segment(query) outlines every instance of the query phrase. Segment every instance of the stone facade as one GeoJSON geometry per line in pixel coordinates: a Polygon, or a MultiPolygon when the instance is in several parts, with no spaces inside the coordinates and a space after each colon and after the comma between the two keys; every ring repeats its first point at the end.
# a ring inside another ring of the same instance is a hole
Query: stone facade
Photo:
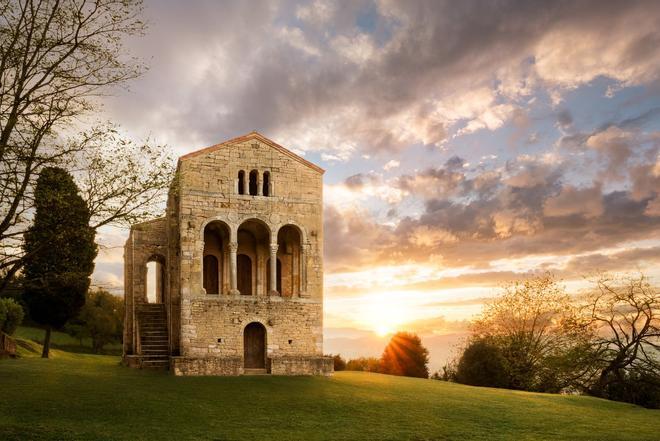
{"type": "Polygon", "coordinates": [[[239,375],[247,372],[289,375],[330,374],[333,360],[323,356],[322,342],[323,270],[322,180],[323,170],[257,133],[253,133],[180,157],[176,176],[170,189],[165,217],[133,226],[125,246],[125,305],[124,354],[126,360],[139,358],[147,351],[141,347],[139,305],[147,302],[147,262],[157,262],[156,301],[165,305],[171,371],[178,375],[239,375]]]}

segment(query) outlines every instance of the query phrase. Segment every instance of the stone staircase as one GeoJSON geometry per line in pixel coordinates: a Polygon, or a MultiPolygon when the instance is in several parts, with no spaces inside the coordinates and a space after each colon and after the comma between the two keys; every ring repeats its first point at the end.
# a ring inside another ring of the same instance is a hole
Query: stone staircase
{"type": "Polygon", "coordinates": [[[143,304],[138,307],[138,319],[140,336],[141,358],[141,367],[151,369],[163,369],[165,370],[169,368],[169,347],[167,321],[166,310],[164,304],[143,304]]]}

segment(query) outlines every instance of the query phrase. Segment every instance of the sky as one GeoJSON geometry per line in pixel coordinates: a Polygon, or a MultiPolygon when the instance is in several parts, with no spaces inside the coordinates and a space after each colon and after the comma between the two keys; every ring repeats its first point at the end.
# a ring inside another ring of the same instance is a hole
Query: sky
{"type": "MultiPolygon", "coordinates": [[[[256,130],[325,169],[324,187],[326,352],[341,352],[348,356],[380,354],[388,333],[398,329],[416,331],[431,350],[432,367],[438,368],[453,344],[466,333],[468,322],[506,281],[552,271],[572,293],[585,288],[586,278],[600,271],[642,271],[659,281],[660,242],[660,2],[650,1],[381,1],[244,2],[158,1],[145,2],[146,35],[126,41],[127,54],[141,58],[150,69],[126,89],[104,100],[105,114],[131,136],[168,145],[178,156],[256,130]]],[[[121,291],[123,274],[122,245],[128,231],[105,228],[98,239],[105,245],[97,260],[94,283],[121,291]]]]}

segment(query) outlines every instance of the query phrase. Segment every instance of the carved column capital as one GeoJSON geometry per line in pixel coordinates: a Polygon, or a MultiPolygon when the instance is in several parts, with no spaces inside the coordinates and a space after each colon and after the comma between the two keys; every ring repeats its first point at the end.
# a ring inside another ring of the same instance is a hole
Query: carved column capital
{"type": "Polygon", "coordinates": [[[236,253],[238,249],[238,244],[235,242],[231,242],[228,244],[228,248],[231,253],[236,253]]]}
{"type": "Polygon", "coordinates": [[[279,246],[278,244],[270,244],[270,251],[271,255],[276,255],[278,250],[279,246]]]}

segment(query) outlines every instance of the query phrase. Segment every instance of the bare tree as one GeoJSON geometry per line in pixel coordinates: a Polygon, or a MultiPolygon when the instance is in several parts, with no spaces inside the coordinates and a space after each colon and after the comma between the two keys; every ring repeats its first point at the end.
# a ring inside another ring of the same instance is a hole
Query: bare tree
{"type": "Polygon", "coordinates": [[[21,241],[33,209],[33,187],[39,172],[44,166],[72,164],[93,214],[95,226],[135,220],[149,213],[147,198],[152,204],[158,201],[157,195],[166,187],[164,176],[171,172],[171,163],[166,160],[155,162],[156,167],[144,167],[150,159],[159,159],[158,151],[149,150],[138,160],[130,160],[130,155],[142,148],[123,141],[111,126],[92,129],[78,135],[75,126],[98,110],[98,97],[140,75],[144,69],[138,60],[127,56],[122,41],[127,36],[141,35],[146,27],[141,20],[141,0],[0,0],[0,292],[31,256],[21,252],[21,241]]]}
{"type": "Polygon", "coordinates": [[[594,361],[599,373],[596,380],[589,389],[599,395],[612,383],[625,383],[626,375],[632,371],[644,378],[653,379],[657,382],[656,387],[660,387],[660,292],[650,284],[645,275],[615,278],[605,275],[596,280],[596,291],[588,296],[588,300],[582,310],[582,326],[590,328],[592,335],[592,350],[594,361]]]}

